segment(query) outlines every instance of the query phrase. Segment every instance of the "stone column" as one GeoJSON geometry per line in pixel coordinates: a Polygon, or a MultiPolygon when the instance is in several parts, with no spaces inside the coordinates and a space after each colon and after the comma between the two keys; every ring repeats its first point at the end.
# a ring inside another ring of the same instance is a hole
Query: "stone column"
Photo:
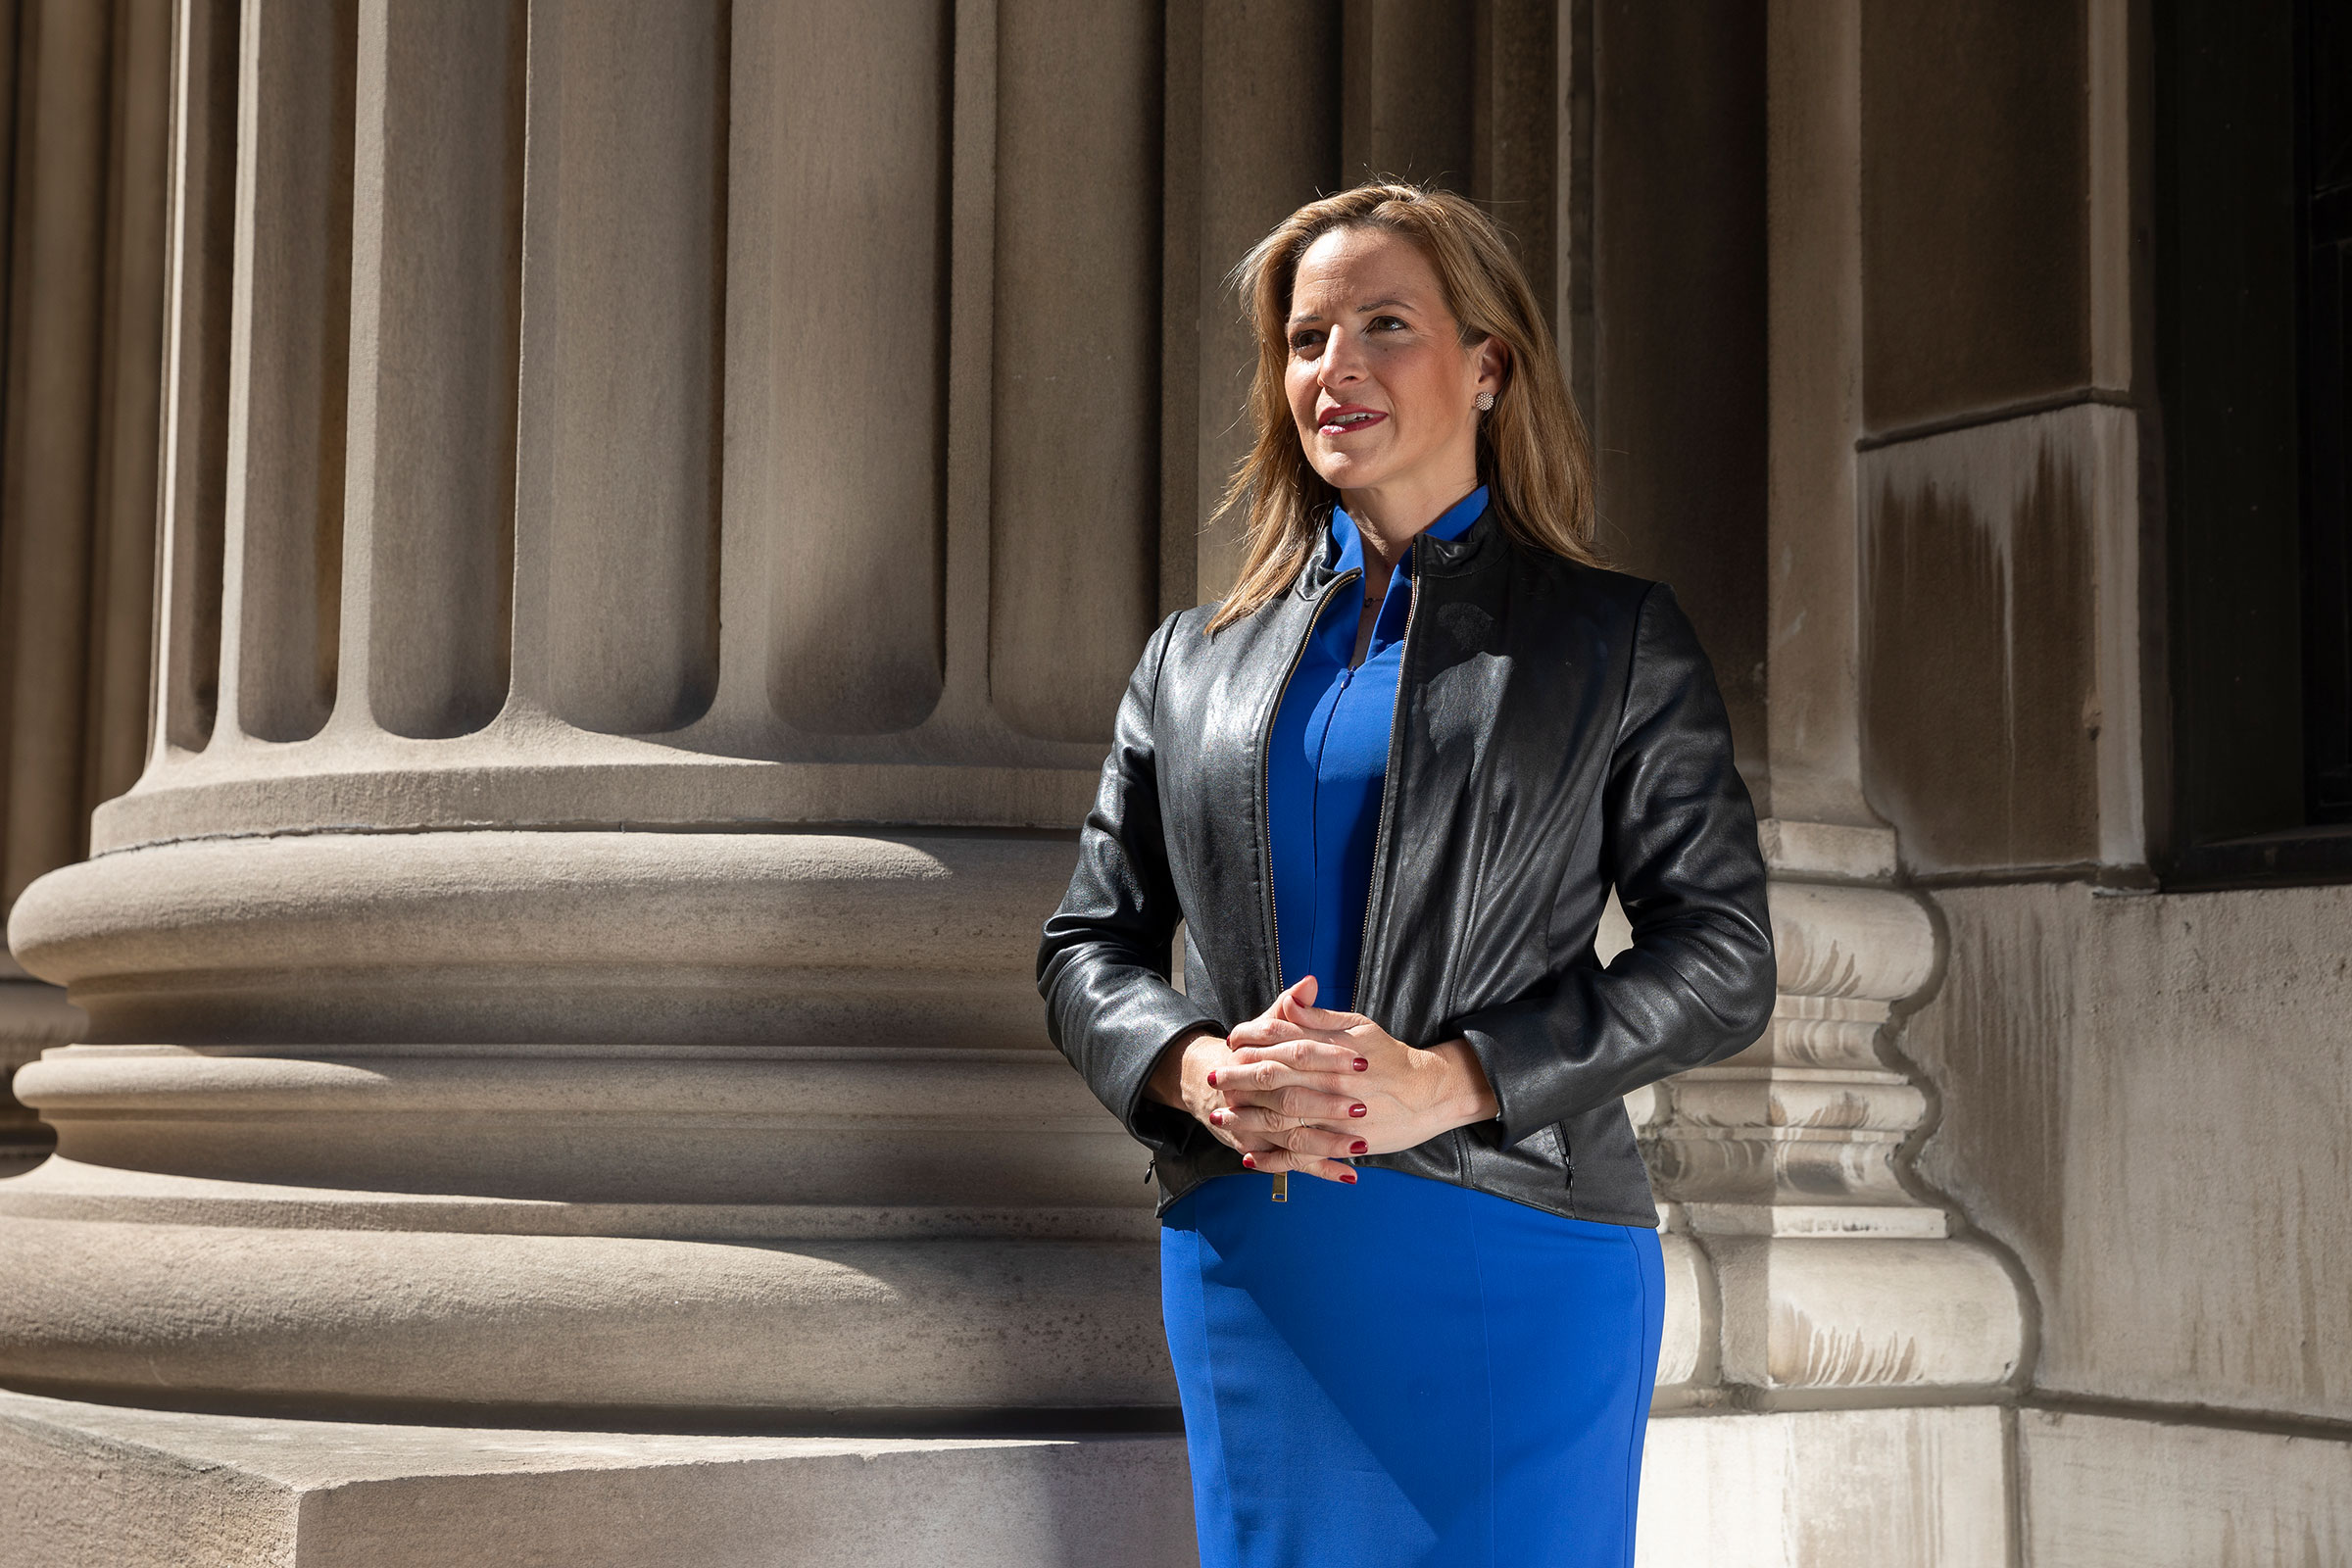
{"type": "MultiPolygon", "coordinates": [[[[951,1530],[975,1563],[1190,1560],[1143,1156],[1046,1043],[1031,978],[1038,922],[1059,897],[1119,690],[1163,600],[1159,392],[1129,328],[1158,319],[1164,250],[1162,94],[1178,74],[1156,11],[1046,0],[849,8],[788,0],[182,0],[177,18],[157,734],[137,785],[96,812],[97,859],[45,876],[18,903],[10,937],[28,968],[70,988],[88,1027],[20,1076],[60,1153],[0,1190],[0,1376],[52,1397],[2,1411],[36,1491],[127,1445],[251,1477],[275,1499],[404,1477],[430,1493],[431,1528],[369,1562],[477,1561],[505,1538],[577,1543],[572,1560],[765,1561],[779,1528],[841,1560],[906,1560],[905,1541],[951,1530]],[[768,1490],[716,1520],[697,1490],[721,1459],[768,1490]],[[489,1427],[591,1427],[646,1437],[544,1441],[513,1461],[489,1427]],[[561,1475],[620,1464],[636,1477],[585,1504],[561,1475]],[[981,1433],[1158,1433],[1023,1445],[981,1433]],[[677,1433],[775,1433],[698,1449],[677,1433]]],[[[306,1553],[364,1553],[366,1508],[273,1512],[229,1488],[215,1514],[306,1553]]],[[[93,1526],[134,1563],[138,1501],[93,1526]]],[[[1254,179],[1246,149],[1218,146],[1209,170],[1254,179]]]]}
{"type": "MultiPolygon", "coordinates": [[[[36,877],[84,855],[88,810],[137,777],[146,738],[153,556],[169,7],[161,0],[124,0],[113,5],[28,0],[7,12],[1,143],[14,180],[5,247],[11,292],[0,313],[6,382],[0,483],[0,913],[36,877]]],[[[7,1091],[8,1075],[46,1047],[73,1039],[82,1020],[59,989],[34,978],[0,952],[0,1175],[45,1155],[50,1135],[7,1091]]]]}
{"type": "Polygon", "coordinates": [[[1707,1506],[1644,1522],[1645,1547],[1665,1560],[1751,1560],[1739,1544],[1767,1529],[1790,1544],[1786,1561],[1824,1564],[1904,1561],[1997,1564],[2007,1561],[2006,1440],[1998,1407],[2021,1370],[2026,1333],[2020,1295],[2004,1262],[1912,1176],[1905,1151],[1931,1119],[1930,1102],[1894,1050],[1902,1017],[1934,985],[1939,939],[1922,901],[1894,887],[1894,836],[1863,799],[1859,746],[1857,438],[1861,432],[1860,5],[1852,0],[1777,0],[1767,19],[1768,357],[1770,405],[1767,755],[1756,778],[1781,969],[1780,1002],[1764,1039],[1733,1060],[1672,1079],[1636,1098],[1668,1223],[1669,1258],[1698,1307],[1670,1330],[1660,1405],[1764,1412],[1736,1420],[1653,1423],[1653,1486],[1679,1466],[1769,1480],[1716,1493],[1707,1506]]]}
{"type": "Polygon", "coordinates": [[[1162,378],[1160,607],[1163,614],[1222,596],[1238,574],[1244,548],[1238,518],[1208,521],[1250,439],[1243,408],[1255,363],[1255,333],[1228,281],[1230,270],[1256,240],[1299,205],[1335,188],[1340,171],[1338,72],[1341,21],[1335,7],[1232,0],[1170,0],[1165,9],[1167,60],[1163,195],[1166,247],[1162,265],[1161,371],[1162,378]]]}

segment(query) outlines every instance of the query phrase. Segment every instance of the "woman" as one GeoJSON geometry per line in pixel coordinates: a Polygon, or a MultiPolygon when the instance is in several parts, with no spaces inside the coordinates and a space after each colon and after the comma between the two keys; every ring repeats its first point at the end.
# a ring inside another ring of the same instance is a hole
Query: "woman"
{"type": "Polygon", "coordinates": [[[1039,974],[1055,1042],[1152,1154],[1162,1196],[1163,1306],[1185,1415],[1203,1568],[1630,1564],[1642,1441],[1657,1357],[1663,1288],[1655,1211],[1621,1095],[1748,1045],[1771,1011],[1775,975],[1756,830],[1709,666],[1669,590],[1595,566],[1588,449],[1534,297],[1494,224],[1451,194],[1377,183],[1309,204],[1277,226],[1238,269],[1261,345],[1250,406],[1257,437],[1226,502],[1248,501],[1248,564],[1229,599],[1170,617],[1151,640],[1130,683],[1066,900],[1046,925],[1039,974]],[[1601,968],[1592,942],[1612,886],[1632,923],[1634,946],[1601,968]],[[1180,918],[1188,937],[1182,993],[1170,985],[1169,945],[1180,918]]]}

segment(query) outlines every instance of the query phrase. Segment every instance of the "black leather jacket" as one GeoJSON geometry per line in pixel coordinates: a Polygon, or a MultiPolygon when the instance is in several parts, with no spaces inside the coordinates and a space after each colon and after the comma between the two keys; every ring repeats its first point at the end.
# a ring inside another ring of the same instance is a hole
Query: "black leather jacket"
{"type": "MultiPolygon", "coordinates": [[[[1759,1036],[1775,1001],[1775,965],[1758,835],[1710,666],[1669,588],[1520,547],[1489,513],[1456,540],[1415,539],[1415,572],[1356,994],[1356,1008],[1410,1045],[1466,1036],[1499,1100],[1499,1115],[1406,1150],[1356,1161],[1447,1181],[1577,1218],[1649,1227],[1657,1217],[1622,1096],[1639,1086],[1738,1052],[1759,1036]],[[1612,884],[1632,924],[1634,945],[1603,969],[1593,954],[1594,931],[1612,884]]],[[[1241,1171],[1239,1156],[1187,1114],[1145,1098],[1146,1081],[1165,1046],[1200,1026],[1220,1033],[1264,1011],[1277,993],[1264,758],[1276,704],[1335,579],[1326,550],[1281,597],[1210,638],[1207,607],[1176,613],[1156,630],[1130,680],[1066,899],[1045,925],[1038,971],[1053,1038],[1103,1102],[1152,1152],[1164,1206],[1207,1178],[1241,1171]],[[1187,935],[1184,993],[1170,985],[1171,939],[1181,916],[1187,935]]]]}

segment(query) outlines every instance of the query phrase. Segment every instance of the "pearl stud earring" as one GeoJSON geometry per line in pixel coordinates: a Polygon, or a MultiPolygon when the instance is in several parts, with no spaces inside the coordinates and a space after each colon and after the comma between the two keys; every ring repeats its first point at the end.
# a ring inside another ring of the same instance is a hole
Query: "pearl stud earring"
{"type": "Polygon", "coordinates": [[[1475,406],[1482,413],[1491,411],[1494,404],[1494,397],[1493,393],[1481,391],[1475,399],[1475,406]]]}

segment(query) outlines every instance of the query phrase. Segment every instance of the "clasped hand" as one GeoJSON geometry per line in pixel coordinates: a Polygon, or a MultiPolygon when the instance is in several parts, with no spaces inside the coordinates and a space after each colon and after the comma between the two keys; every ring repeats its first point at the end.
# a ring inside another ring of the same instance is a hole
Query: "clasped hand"
{"type": "Polygon", "coordinates": [[[1147,1089],[1152,1099],[1188,1111],[1259,1172],[1296,1171],[1346,1184],[1357,1180],[1346,1157],[1408,1149],[1449,1130],[1496,1115],[1498,1102],[1466,1040],[1450,1040],[1428,1050],[1408,1046],[1360,1014],[1316,1008],[1317,981],[1310,975],[1284,991],[1266,1011],[1224,1036],[1196,1035],[1163,1054],[1147,1089]]]}

